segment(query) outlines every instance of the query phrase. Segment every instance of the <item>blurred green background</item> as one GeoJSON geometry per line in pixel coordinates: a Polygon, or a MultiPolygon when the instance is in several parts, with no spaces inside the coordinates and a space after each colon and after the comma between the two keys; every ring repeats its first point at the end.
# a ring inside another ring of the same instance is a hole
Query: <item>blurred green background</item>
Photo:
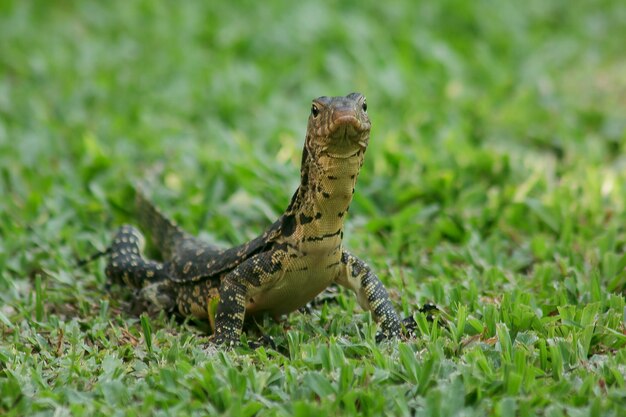
{"type": "MultiPolygon", "coordinates": [[[[23,228],[60,228],[55,232],[77,244],[77,234],[125,219],[117,210],[129,212],[129,179],[143,176],[147,169],[161,162],[170,174],[167,186],[177,193],[175,212],[185,224],[210,229],[236,240],[250,236],[282,210],[297,182],[297,171],[309,100],[317,96],[361,91],[369,97],[374,133],[354,212],[370,218],[384,216],[370,225],[374,230],[390,231],[392,241],[424,244],[419,236],[399,236],[395,234],[430,235],[433,218],[445,217],[442,233],[462,242],[473,229],[489,234],[508,204],[535,195],[560,181],[562,172],[581,176],[581,188],[589,175],[605,176],[602,169],[623,164],[626,81],[624,56],[625,8],[619,1],[529,1],[522,7],[514,2],[458,1],[402,3],[266,2],[115,2],[31,1],[4,1],[0,5],[0,151],[3,233],[20,236],[23,228]],[[234,211],[254,224],[228,229],[222,216],[232,219],[234,211]],[[400,222],[416,223],[401,231],[388,224],[390,215],[401,214],[400,222]],[[522,194],[511,189],[525,183],[522,194]]],[[[623,210],[623,198],[614,194],[612,210],[623,210]]]]}
{"type": "MultiPolygon", "coordinates": [[[[625,12],[621,2],[527,2],[523,8],[513,2],[459,1],[402,3],[300,2],[185,2],[175,5],[164,2],[1,2],[1,145],[5,212],[15,212],[26,224],[55,209],[53,201],[74,196],[95,210],[108,198],[125,205],[119,189],[157,162],[163,162],[186,190],[196,188],[196,199],[218,175],[226,182],[221,201],[239,187],[258,195],[279,212],[294,186],[309,100],[320,95],[337,95],[359,90],[368,96],[375,130],[359,195],[370,195],[371,209],[393,214],[414,199],[445,205],[449,190],[466,194],[468,189],[489,187],[488,181],[523,181],[536,166],[557,172],[573,165],[615,163],[623,148],[626,83],[623,40],[625,12]],[[272,184],[283,185],[275,196],[272,184]]],[[[58,214],[77,208],[60,206],[58,214]]]]}
{"type": "MultiPolygon", "coordinates": [[[[155,167],[162,167],[153,198],[188,230],[225,245],[249,239],[282,213],[298,183],[300,153],[311,99],[321,95],[342,95],[358,90],[366,95],[373,125],[372,138],[347,225],[346,243],[355,253],[371,262],[391,290],[392,298],[404,315],[412,314],[422,302],[438,302],[454,322],[460,310],[478,320],[450,342],[460,346],[461,335],[495,337],[496,322],[508,325],[513,341],[518,332],[531,332],[542,340],[554,336],[554,320],[535,329],[535,323],[553,317],[575,320],[566,314],[564,305],[578,312],[590,302],[606,315],[587,353],[621,352],[614,361],[624,366],[623,341],[624,247],[626,243],[626,3],[620,0],[572,1],[0,1],[0,322],[8,344],[0,345],[0,360],[13,363],[11,368],[19,387],[35,366],[12,349],[27,352],[43,328],[54,333],[61,323],[83,322],[81,332],[112,319],[100,303],[105,281],[100,263],[87,270],[76,270],[74,260],[104,248],[116,226],[134,219],[131,182],[155,167]],[[538,321],[513,320],[507,301],[538,321]]],[[[571,402],[575,384],[562,389],[563,376],[546,379],[545,386],[561,386],[562,390],[541,393],[542,380],[533,379],[537,401],[571,402]]],[[[476,410],[500,410],[498,389],[477,396],[476,410]],[[493,395],[494,403],[480,401],[481,395],[493,395]]],[[[623,389],[624,372],[610,367],[614,380],[591,373],[591,387],[602,378],[611,389],[623,389]]],[[[353,331],[361,316],[349,314],[338,319],[340,332],[353,331]]],[[[468,359],[448,344],[450,360],[458,365],[468,359]]],[[[0,404],[0,412],[20,398],[16,391],[0,404]]],[[[52,381],[63,381],[56,365],[50,365],[52,381]]],[[[591,395],[580,397],[580,407],[593,407],[591,395]]],[[[309,318],[292,317],[294,328],[303,327],[309,318]]],[[[599,403],[606,410],[618,410],[606,398],[599,403]]]]}

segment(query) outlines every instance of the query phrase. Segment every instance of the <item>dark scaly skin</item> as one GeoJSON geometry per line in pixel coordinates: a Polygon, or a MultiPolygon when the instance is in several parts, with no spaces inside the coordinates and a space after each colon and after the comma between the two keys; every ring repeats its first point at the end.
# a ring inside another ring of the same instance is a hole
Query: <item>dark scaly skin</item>
{"type": "Polygon", "coordinates": [[[214,343],[234,345],[239,340],[245,314],[267,313],[276,317],[302,307],[333,282],[355,291],[361,307],[372,312],[387,337],[400,335],[401,324],[383,285],[367,265],[342,247],[343,225],[369,140],[370,126],[364,95],[353,93],[345,97],[321,97],[313,101],[302,158],[301,182],[284,214],[260,236],[244,244],[228,249],[220,249],[195,238],[182,230],[150,203],[142,189],[136,190],[140,222],[143,228],[149,230],[164,259],[163,263],[146,260],[141,255],[143,239],[137,229],[124,225],[114,238],[106,271],[110,280],[140,289],[141,296],[156,308],[207,319],[210,302],[219,297],[213,339],[214,343]]]}

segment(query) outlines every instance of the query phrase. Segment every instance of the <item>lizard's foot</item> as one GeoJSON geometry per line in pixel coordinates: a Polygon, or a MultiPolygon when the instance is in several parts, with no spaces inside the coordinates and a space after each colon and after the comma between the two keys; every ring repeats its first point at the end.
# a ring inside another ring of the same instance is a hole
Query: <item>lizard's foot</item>
{"type": "Polygon", "coordinates": [[[137,298],[138,302],[146,306],[145,310],[147,310],[149,314],[156,314],[161,311],[165,311],[169,313],[175,312],[176,304],[175,296],[171,290],[168,281],[152,283],[143,287],[139,292],[137,298]]]}
{"type": "Polygon", "coordinates": [[[375,342],[379,343],[385,340],[395,339],[401,336],[405,335],[404,329],[405,323],[408,319],[414,321],[412,317],[408,317],[407,319],[402,320],[402,325],[400,325],[396,328],[385,330],[378,331],[375,336],[375,342]]]}
{"type": "MultiPolygon", "coordinates": [[[[386,333],[382,331],[377,333],[375,339],[377,343],[387,339],[399,336],[401,335],[403,338],[410,339],[417,337],[418,331],[417,321],[412,316],[408,316],[401,321],[401,334],[394,335],[390,336],[386,333]]],[[[448,326],[446,322],[440,315],[436,314],[442,311],[435,305],[431,303],[427,303],[417,310],[426,315],[427,322],[433,322],[436,318],[440,324],[444,327],[448,326]]]]}
{"type": "MultiPolygon", "coordinates": [[[[210,335],[208,339],[209,346],[218,346],[225,349],[231,349],[240,345],[240,340],[223,336],[222,337],[214,335],[210,335]]],[[[270,336],[262,335],[255,341],[248,341],[247,344],[249,348],[254,350],[263,347],[270,348],[276,350],[277,348],[275,343],[270,336]]]]}
{"type": "Polygon", "coordinates": [[[277,347],[274,341],[271,336],[266,335],[262,335],[255,341],[248,341],[248,344],[249,348],[254,350],[259,348],[260,347],[270,348],[273,350],[277,350],[277,347]]]}
{"type": "Polygon", "coordinates": [[[208,341],[209,345],[215,345],[226,349],[230,349],[240,344],[240,342],[238,338],[227,336],[229,335],[222,334],[218,335],[214,334],[208,337],[208,341]]]}
{"type": "MultiPolygon", "coordinates": [[[[378,343],[385,340],[395,339],[403,335],[403,325],[399,325],[391,329],[382,330],[377,332],[375,336],[375,341],[378,343]]],[[[408,317],[411,319],[412,321],[412,317],[408,317]]],[[[404,323],[404,320],[401,322],[404,323]]]]}

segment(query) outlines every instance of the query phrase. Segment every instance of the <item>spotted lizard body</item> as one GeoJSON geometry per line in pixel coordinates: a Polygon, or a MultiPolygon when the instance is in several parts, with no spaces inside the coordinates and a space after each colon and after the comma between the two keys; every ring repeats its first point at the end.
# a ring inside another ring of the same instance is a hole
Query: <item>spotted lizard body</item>
{"type": "Polygon", "coordinates": [[[142,254],[143,237],[135,227],[125,225],[119,229],[110,248],[106,274],[110,280],[139,289],[141,297],[158,309],[178,310],[179,314],[213,320],[209,311],[212,304],[217,303],[212,340],[216,343],[235,344],[239,340],[245,315],[265,313],[277,317],[302,307],[332,283],[337,283],[354,291],[361,306],[372,313],[381,326],[384,334],[392,337],[400,334],[401,324],[382,283],[366,264],[343,248],[342,243],[344,222],[369,140],[370,125],[365,97],[357,92],[343,97],[321,97],[314,100],[311,108],[302,159],[300,184],[284,214],[255,239],[230,249],[221,249],[196,238],[184,231],[152,205],[141,188],[136,191],[140,223],[151,235],[164,260],[160,262],[145,259],[142,254]]]}

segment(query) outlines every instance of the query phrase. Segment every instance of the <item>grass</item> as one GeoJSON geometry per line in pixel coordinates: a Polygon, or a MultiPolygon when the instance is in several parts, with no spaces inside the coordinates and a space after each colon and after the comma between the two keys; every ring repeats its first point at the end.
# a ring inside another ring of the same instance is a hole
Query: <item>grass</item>
{"type": "Polygon", "coordinates": [[[626,406],[626,57],[626,7],[619,0],[499,2],[448,0],[437,2],[252,2],[122,2],[0,0],[0,415],[13,416],[255,415],[552,416],[620,416],[626,406]],[[154,192],[157,203],[189,230],[217,243],[232,244],[256,235],[285,208],[297,183],[300,152],[311,97],[344,94],[355,90],[366,93],[373,125],[372,139],[348,221],[345,245],[376,268],[403,316],[415,315],[420,332],[414,340],[374,343],[375,325],[347,293],[307,314],[293,313],[283,323],[260,323],[279,347],[223,352],[206,349],[204,324],[180,323],[164,315],[136,317],[127,310],[131,294],[121,288],[106,293],[102,261],[78,270],[74,260],[104,248],[118,224],[133,221],[131,178],[140,178],[155,165],[164,166],[163,186],[154,192]],[[417,308],[428,302],[437,303],[448,326],[429,323],[417,308]]]}

